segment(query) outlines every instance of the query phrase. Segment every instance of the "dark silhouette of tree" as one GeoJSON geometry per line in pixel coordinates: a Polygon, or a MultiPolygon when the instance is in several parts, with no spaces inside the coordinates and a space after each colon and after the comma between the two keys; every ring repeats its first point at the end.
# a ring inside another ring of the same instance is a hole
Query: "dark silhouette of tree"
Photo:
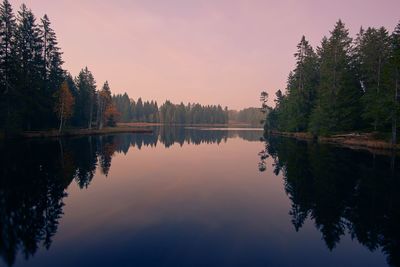
{"type": "Polygon", "coordinates": [[[279,89],[276,94],[276,104],[274,108],[268,107],[267,117],[264,126],[267,133],[273,130],[295,132],[309,132],[315,135],[327,135],[338,132],[359,131],[378,131],[383,133],[392,132],[392,143],[397,144],[398,119],[400,113],[399,74],[400,65],[399,61],[400,25],[396,27],[391,35],[384,27],[361,29],[354,41],[350,36],[343,22],[339,20],[328,37],[324,37],[315,53],[303,35],[295,53],[296,65],[295,69],[289,73],[286,90],[283,94],[279,89]]]}
{"type": "Polygon", "coordinates": [[[19,100],[21,101],[17,109],[22,113],[25,129],[31,130],[30,129],[39,127],[42,122],[33,110],[42,114],[43,111],[41,103],[43,103],[43,97],[41,93],[42,82],[41,78],[43,62],[42,55],[42,42],[40,38],[40,29],[37,23],[34,14],[23,4],[18,12],[17,19],[18,23],[16,31],[16,52],[18,68],[17,67],[18,76],[16,85],[20,95],[19,100]]]}
{"type": "Polygon", "coordinates": [[[11,104],[17,100],[18,94],[16,86],[16,70],[17,66],[16,47],[16,30],[17,26],[15,17],[13,13],[12,7],[8,0],[4,0],[0,6],[0,38],[1,42],[0,49],[0,88],[2,88],[0,95],[2,95],[0,102],[0,125],[4,125],[5,131],[8,132],[16,128],[19,118],[17,114],[16,107],[11,104]]]}
{"type": "Polygon", "coordinates": [[[282,174],[284,181],[285,190],[292,203],[290,213],[295,230],[299,231],[307,218],[313,219],[316,228],[320,231],[328,249],[332,250],[339,245],[341,238],[347,233],[372,251],[380,249],[387,255],[387,260],[390,265],[396,266],[400,265],[399,250],[400,232],[396,226],[400,221],[400,198],[397,191],[400,184],[399,176],[400,172],[399,166],[393,166],[391,156],[375,155],[369,153],[325,145],[321,145],[285,138],[271,137],[267,140],[265,149],[274,161],[277,175],[282,174]]]}

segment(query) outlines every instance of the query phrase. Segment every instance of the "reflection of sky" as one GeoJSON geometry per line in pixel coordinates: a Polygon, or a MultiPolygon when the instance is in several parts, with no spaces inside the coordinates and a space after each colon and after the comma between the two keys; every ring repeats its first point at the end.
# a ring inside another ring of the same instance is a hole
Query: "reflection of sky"
{"type": "Polygon", "coordinates": [[[115,154],[108,178],[98,172],[87,189],[81,190],[73,182],[68,190],[69,196],[65,200],[64,215],[60,222],[59,230],[49,251],[40,250],[29,263],[33,266],[70,266],[80,264],[86,266],[285,266],[378,266],[386,262],[385,257],[377,253],[373,254],[346,236],[332,253],[328,251],[320,234],[309,220],[297,234],[291,223],[289,214],[290,202],[284,191],[282,177],[275,177],[272,171],[272,162],[269,158],[267,172],[259,173],[257,166],[259,159],[257,153],[264,148],[260,142],[248,142],[235,137],[222,144],[183,145],[175,145],[167,149],[162,146],[130,149],[127,155],[115,154]]]}

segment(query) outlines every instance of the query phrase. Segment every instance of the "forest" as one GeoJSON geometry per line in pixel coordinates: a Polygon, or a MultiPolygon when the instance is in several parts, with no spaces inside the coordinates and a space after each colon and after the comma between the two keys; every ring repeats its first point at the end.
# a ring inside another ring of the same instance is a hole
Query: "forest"
{"type": "Polygon", "coordinates": [[[8,0],[4,0],[0,6],[0,70],[1,74],[0,83],[2,96],[0,100],[0,127],[6,134],[27,130],[57,128],[61,131],[68,120],[72,126],[90,128],[94,125],[101,129],[105,125],[111,125],[115,124],[116,111],[111,102],[111,90],[107,82],[98,90],[92,73],[86,68],[82,69],[78,76],[74,78],[62,68],[63,62],[61,49],[58,45],[56,34],[51,27],[51,22],[46,14],[39,21],[28,7],[23,4],[15,16],[11,5],[8,0]]]}
{"type": "Polygon", "coordinates": [[[120,114],[118,122],[128,123],[133,122],[163,123],[166,124],[218,124],[239,123],[260,127],[265,117],[260,108],[252,107],[239,110],[228,110],[228,107],[223,108],[219,105],[209,105],[205,106],[197,103],[189,103],[186,105],[182,103],[178,104],[174,104],[167,100],[166,102],[159,107],[157,101],[143,101],[141,97],[136,100],[132,99],[126,94],[117,94],[112,96],[112,101],[118,113],[120,114]]]}
{"type": "Polygon", "coordinates": [[[67,71],[63,69],[63,53],[59,47],[56,34],[47,15],[37,19],[31,10],[23,4],[15,15],[9,0],[4,0],[0,5],[0,124],[0,134],[11,135],[24,131],[45,130],[58,128],[60,132],[66,127],[73,128],[96,128],[101,129],[106,126],[113,127],[118,122],[157,122],[169,124],[196,124],[200,123],[209,124],[224,124],[228,122],[227,108],[223,109],[220,105],[180,104],[176,105],[167,100],[160,108],[156,101],[131,100],[127,94],[119,95],[112,95],[109,83],[106,81],[99,89],[91,71],[85,66],[75,78],[67,71]]]}
{"type": "Polygon", "coordinates": [[[249,107],[238,111],[234,110],[229,110],[228,114],[229,118],[229,120],[238,123],[244,123],[252,125],[250,126],[255,126],[260,127],[262,124],[265,118],[264,114],[260,108],[253,107],[249,107]]]}
{"type": "Polygon", "coordinates": [[[267,107],[268,94],[263,91],[261,98],[263,109],[266,114],[265,127],[266,131],[297,132],[310,132],[315,136],[351,132],[376,132],[391,136],[392,143],[397,143],[398,120],[400,113],[400,22],[391,34],[383,27],[378,28],[370,27],[366,29],[361,28],[355,38],[350,37],[348,30],[340,19],[336,24],[328,37],[324,37],[320,45],[314,50],[303,35],[294,55],[296,61],[295,68],[289,73],[285,94],[280,90],[276,91],[275,107],[267,107]]]}
{"type": "Polygon", "coordinates": [[[162,124],[224,124],[228,123],[228,111],[227,107],[223,108],[219,105],[209,105],[205,106],[197,103],[190,103],[186,105],[181,102],[180,104],[174,104],[167,100],[166,102],[159,107],[156,101],[144,101],[140,98],[136,101],[132,99],[125,93],[124,95],[118,94],[113,96],[112,99],[115,106],[120,115],[119,121],[124,123],[133,122],[164,123],[162,124]]]}

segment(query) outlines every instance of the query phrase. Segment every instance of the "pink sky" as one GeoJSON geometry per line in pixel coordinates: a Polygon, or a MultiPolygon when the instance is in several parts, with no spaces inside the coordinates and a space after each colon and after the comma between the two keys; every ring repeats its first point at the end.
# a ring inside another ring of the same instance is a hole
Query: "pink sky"
{"type": "Polygon", "coordinates": [[[16,11],[23,2],[39,17],[47,13],[57,34],[64,54],[65,66],[75,77],[81,68],[88,66],[95,76],[98,86],[108,80],[114,93],[126,92],[133,98],[141,97],[146,100],[156,100],[163,103],[167,98],[174,102],[199,102],[203,104],[219,104],[237,109],[250,106],[258,106],[259,93],[265,89],[272,97],[277,89],[284,89],[287,76],[294,64],[293,54],[303,33],[315,48],[324,35],[328,35],[336,21],[341,18],[354,36],[361,26],[384,26],[391,32],[400,19],[400,0],[301,0],[265,1],[208,0],[144,0],[140,1],[126,0],[10,0],[16,11]]]}

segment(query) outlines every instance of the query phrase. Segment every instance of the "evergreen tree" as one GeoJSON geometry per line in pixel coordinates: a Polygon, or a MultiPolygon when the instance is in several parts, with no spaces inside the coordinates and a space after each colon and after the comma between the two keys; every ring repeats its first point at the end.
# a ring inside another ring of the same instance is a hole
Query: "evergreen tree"
{"type": "Polygon", "coordinates": [[[89,129],[92,127],[93,119],[93,115],[95,106],[96,86],[94,78],[91,72],[86,68],[82,69],[79,74],[75,82],[78,89],[78,95],[76,107],[76,111],[78,115],[79,121],[78,126],[83,126],[87,125],[89,129]]]}
{"type": "Polygon", "coordinates": [[[362,98],[364,106],[363,117],[373,125],[374,130],[382,126],[386,116],[384,106],[386,91],[383,81],[383,72],[389,59],[390,47],[390,41],[388,31],[382,27],[380,29],[368,28],[365,32],[360,30],[359,37],[360,40],[357,47],[360,72],[360,78],[364,94],[362,98]]]}
{"type": "Polygon", "coordinates": [[[58,43],[55,32],[51,27],[50,21],[47,15],[43,15],[45,16],[41,19],[41,35],[43,46],[43,78],[45,83],[44,87],[46,92],[54,93],[52,92],[57,89],[63,81],[64,76],[64,72],[62,68],[63,61],[62,58],[62,53],[58,47],[58,43]]]}
{"type": "Polygon", "coordinates": [[[390,55],[388,62],[387,68],[385,72],[386,75],[385,84],[388,89],[387,100],[384,106],[388,108],[389,118],[391,119],[392,129],[392,143],[397,144],[398,119],[400,114],[400,22],[396,27],[394,31],[391,36],[390,55]]]}
{"type": "Polygon", "coordinates": [[[135,110],[136,120],[136,121],[140,122],[138,121],[143,121],[143,102],[141,98],[139,98],[136,104],[135,110]]]}
{"type": "Polygon", "coordinates": [[[355,129],[359,127],[359,122],[361,89],[356,78],[354,66],[352,64],[352,41],[344,24],[339,20],[336,24],[329,39],[324,38],[321,46],[318,51],[320,63],[320,81],[318,89],[318,98],[316,107],[315,107],[310,121],[311,131],[315,133],[327,133],[335,131],[343,131],[355,129]]]}
{"type": "Polygon", "coordinates": [[[18,24],[16,32],[16,53],[18,64],[18,74],[17,85],[20,96],[17,108],[22,112],[23,120],[25,124],[25,129],[30,129],[33,127],[38,127],[43,126],[43,122],[37,114],[43,114],[49,110],[43,110],[43,97],[41,88],[42,82],[41,78],[42,58],[42,44],[40,38],[40,31],[33,13],[23,4],[17,16],[18,24]]]}
{"type": "Polygon", "coordinates": [[[290,117],[295,118],[295,122],[292,123],[291,128],[300,131],[306,131],[309,123],[309,118],[312,108],[314,107],[316,95],[316,91],[318,84],[318,63],[317,56],[308,42],[303,35],[303,37],[297,47],[297,52],[295,53],[296,63],[296,67],[294,71],[294,81],[290,81],[289,92],[293,94],[292,99],[288,101],[292,103],[292,109],[294,114],[290,117]]]}
{"type": "Polygon", "coordinates": [[[106,123],[107,124],[108,117],[107,116],[107,112],[112,104],[112,100],[110,87],[109,86],[108,81],[106,81],[103,86],[101,90],[98,94],[98,98],[97,119],[97,124],[99,129],[102,129],[104,124],[106,123]]]}
{"type": "MultiPolygon", "coordinates": [[[[42,52],[42,74],[41,78],[42,82],[42,90],[43,102],[40,104],[43,106],[43,110],[46,111],[53,108],[54,102],[53,95],[60,87],[63,82],[65,78],[64,70],[62,68],[63,61],[62,58],[62,54],[60,51],[55,33],[51,26],[50,20],[48,18],[46,14],[41,20],[40,31],[40,37],[43,51],[42,52]]],[[[42,119],[47,121],[47,125],[52,125],[53,118],[51,113],[46,112],[40,116],[42,119]]]]}
{"type": "Polygon", "coordinates": [[[11,6],[8,0],[4,0],[0,6],[0,80],[0,95],[2,95],[0,102],[0,125],[3,125],[7,133],[18,126],[16,124],[18,120],[17,114],[18,110],[11,104],[16,102],[18,95],[16,85],[16,76],[15,78],[16,70],[16,38],[15,34],[17,25],[16,24],[16,20],[11,6]]]}

